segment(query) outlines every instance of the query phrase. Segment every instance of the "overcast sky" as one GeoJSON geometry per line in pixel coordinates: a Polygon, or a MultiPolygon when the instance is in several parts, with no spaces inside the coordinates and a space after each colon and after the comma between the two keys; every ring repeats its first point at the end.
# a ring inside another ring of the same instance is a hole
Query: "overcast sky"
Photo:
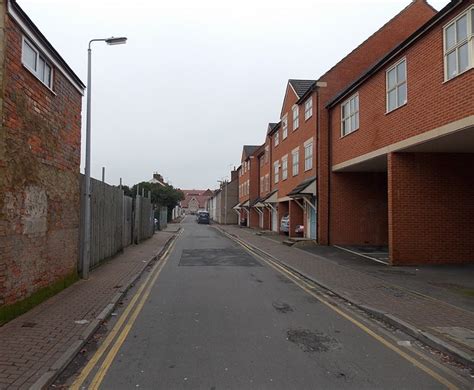
{"type": "MultiPolygon", "coordinates": [[[[100,179],[102,166],[106,166],[106,182],[118,184],[120,176],[128,186],[151,178],[153,172],[158,171],[175,186],[185,189],[198,188],[215,188],[218,180],[229,175],[229,166],[239,164],[242,144],[262,144],[268,122],[277,122],[288,78],[315,79],[368,37],[408,4],[412,0],[242,0],[235,2],[220,0],[189,0],[173,1],[151,0],[17,0],[22,7],[77,74],[85,83],[87,68],[87,43],[90,39],[124,35],[128,37],[127,45],[113,46],[97,43],[93,46],[92,175],[100,179]]],[[[433,0],[429,3],[439,11],[449,0],[433,0]]],[[[86,102],[83,98],[83,115],[86,102]]]]}

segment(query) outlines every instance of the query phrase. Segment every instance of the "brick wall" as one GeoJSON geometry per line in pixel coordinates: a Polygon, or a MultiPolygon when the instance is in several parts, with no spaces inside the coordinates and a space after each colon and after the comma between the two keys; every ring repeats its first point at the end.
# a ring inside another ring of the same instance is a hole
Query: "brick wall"
{"type": "Polygon", "coordinates": [[[338,173],[332,176],[332,190],[339,195],[331,202],[331,230],[332,244],[347,245],[355,244],[362,245],[388,245],[388,212],[387,179],[387,173],[338,173]]]}
{"type": "Polygon", "coordinates": [[[333,191],[329,182],[329,170],[330,157],[328,152],[329,142],[328,117],[326,107],[327,103],[341,90],[365,72],[373,64],[414,32],[437,12],[423,0],[416,0],[388,22],[380,29],[318,79],[327,83],[327,87],[319,90],[320,98],[318,103],[320,115],[320,126],[318,132],[318,138],[317,153],[319,153],[318,176],[318,240],[320,244],[328,244],[330,240],[329,233],[329,194],[331,190],[331,199],[336,199],[342,195],[333,191]]]}
{"type": "Polygon", "coordinates": [[[337,164],[353,158],[436,128],[474,114],[473,92],[474,80],[474,69],[470,70],[446,82],[444,78],[443,26],[468,7],[472,5],[474,1],[466,1],[465,5],[456,9],[437,23],[436,27],[394,59],[358,88],[359,100],[359,116],[360,126],[358,130],[342,138],[340,134],[341,103],[334,107],[331,112],[333,128],[332,133],[332,164],[337,164]],[[407,104],[386,114],[386,70],[403,58],[406,60],[407,72],[407,104]]]}
{"type": "Polygon", "coordinates": [[[474,262],[474,184],[474,154],[410,153],[393,153],[389,155],[388,168],[389,220],[390,254],[392,263],[397,265],[431,263],[461,263],[474,262]]]}
{"type": "Polygon", "coordinates": [[[5,57],[3,87],[3,115],[0,163],[0,306],[11,304],[27,297],[39,289],[47,286],[75,272],[78,258],[79,236],[79,213],[80,203],[79,180],[81,108],[81,95],[58,69],[54,71],[53,93],[21,64],[22,33],[14,21],[5,16],[5,57]]]}

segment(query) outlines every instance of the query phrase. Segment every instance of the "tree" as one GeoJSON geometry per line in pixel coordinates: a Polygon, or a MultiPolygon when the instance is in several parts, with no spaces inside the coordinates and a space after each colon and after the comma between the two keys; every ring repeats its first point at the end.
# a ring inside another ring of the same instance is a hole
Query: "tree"
{"type": "Polygon", "coordinates": [[[142,182],[137,184],[132,187],[133,196],[135,196],[137,192],[137,185],[141,194],[142,189],[144,189],[146,195],[151,192],[151,201],[154,206],[164,206],[168,208],[168,219],[170,219],[171,211],[178,205],[181,200],[184,200],[185,196],[182,190],[176,189],[172,186],[167,184],[164,186],[157,183],[142,182]]]}

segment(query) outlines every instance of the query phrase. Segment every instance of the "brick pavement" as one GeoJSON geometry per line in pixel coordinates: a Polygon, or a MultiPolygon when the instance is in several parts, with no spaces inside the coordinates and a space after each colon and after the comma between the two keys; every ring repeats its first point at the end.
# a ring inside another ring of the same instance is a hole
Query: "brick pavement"
{"type": "MultiPolygon", "coordinates": [[[[152,258],[158,254],[173,235],[172,231],[156,232],[153,237],[137,246],[131,246],[126,249],[123,254],[118,255],[93,271],[88,280],[81,280],[19,317],[0,327],[0,389],[25,389],[31,386],[53,367],[53,366],[73,344],[78,342],[90,323],[101,313],[117,294],[122,292],[127,288],[131,278],[141,272],[152,258]],[[82,324],[74,321],[87,320],[82,324]]],[[[169,230],[174,229],[171,225],[169,230]]]]}
{"type": "Polygon", "coordinates": [[[378,278],[338,264],[321,256],[309,253],[303,250],[283,245],[276,240],[256,235],[254,230],[240,228],[236,226],[220,226],[220,228],[254,246],[266,252],[291,268],[353,302],[367,306],[381,313],[387,313],[421,330],[431,334],[471,356],[474,356],[474,350],[439,333],[433,328],[440,327],[460,327],[474,332],[474,312],[454,306],[440,300],[428,298],[378,278]]]}

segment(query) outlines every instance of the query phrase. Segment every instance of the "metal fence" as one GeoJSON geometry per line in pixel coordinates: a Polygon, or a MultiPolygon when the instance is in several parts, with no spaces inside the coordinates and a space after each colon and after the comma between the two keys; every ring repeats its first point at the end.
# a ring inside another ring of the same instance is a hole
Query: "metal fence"
{"type": "MultiPolygon", "coordinates": [[[[90,268],[95,267],[101,262],[115,255],[133,242],[138,243],[152,236],[154,232],[153,219],[153,211],[150,199],[139,195],[134,199],[125,195],[121,189],[91,178],[91,229],[90,252],[90,268]]],[[[81,174],[81,229],[80,250],[81,258],[78,265],[78,270],[82,272],[82,256],[84,213],[84,206],[85,182],[84,175],[81,174]]]]}

